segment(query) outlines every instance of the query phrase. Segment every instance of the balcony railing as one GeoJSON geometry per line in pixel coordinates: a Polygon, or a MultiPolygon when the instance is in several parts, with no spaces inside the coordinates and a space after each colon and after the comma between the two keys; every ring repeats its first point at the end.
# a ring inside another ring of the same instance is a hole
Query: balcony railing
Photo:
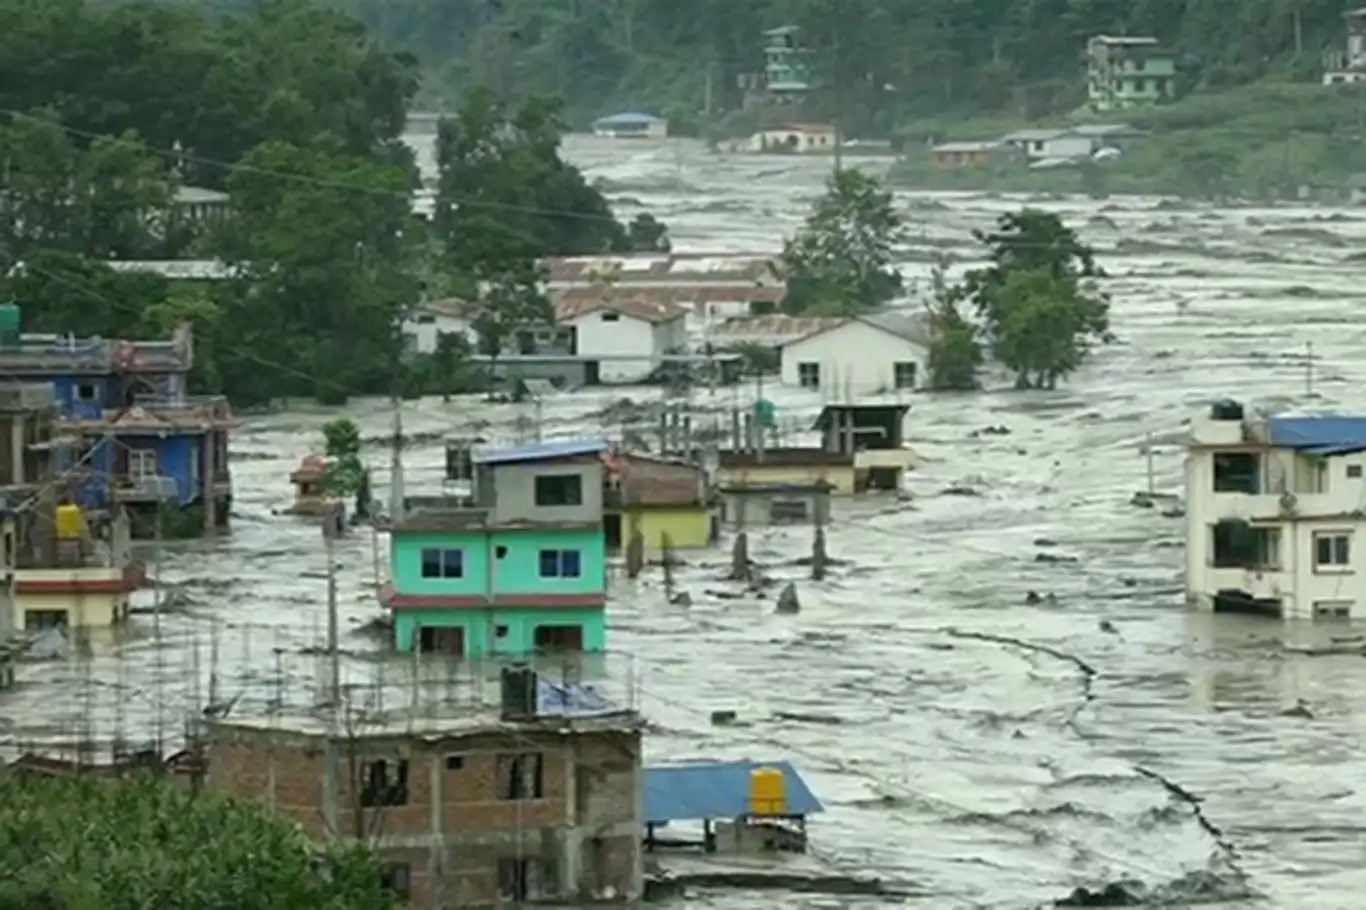
{"type": "Polygon", "coordinates": [[[179,498],[179,487],[175,478],[156,476],[115,475],[110,488],[115,500],[138,502],[171,501],[179,498]]]}

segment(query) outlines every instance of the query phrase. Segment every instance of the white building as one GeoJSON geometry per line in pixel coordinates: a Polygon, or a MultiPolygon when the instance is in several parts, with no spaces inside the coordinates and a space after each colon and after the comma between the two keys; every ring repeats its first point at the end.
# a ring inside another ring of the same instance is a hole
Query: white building
{"type": "Polygon", "coordinates": [[[746,142],[745,149],[750,152],[768,152],[802,154],[834,154],[838,141],[837,133],[833,125],[825,123],[785,123],[754,133],[746,142]]]}
{"type": "Polygon", "coordinates": [[[401,331],[406,349],[412,353],[431,354],[436,351],[439,337],[445,333],[462,336],[472,348],[477,347],[477,334],[472,327],[471,303],[461,299],[452,298],[442,300],[428,301],[415,306],[404,318],[401,325],[401,331]]]}
{"type": "Polygon", "coordinates": [[[588,359],[603,358],[598,369],[598,380],[607,384],[627,384],[641,381],[660,366],[664,355],[685,352],[687,340],[684,310],[669,303],[650,299],[647,294],[629,296],[619,291],[596,299],[555,299],[554,304],[558,329],[570,331],[570,350],[573,355],[588,359]]]}
{"type": "Polygon", "coordinates": [[[1001,138],[1004,143],[1022,151],[1029,160],[1082,158],[1090,156],[1095,147],[1095,139],[1070,129],[1026,129],[1010,133],[1001,138]]]}
{"type": "Polygon", "coordinates": [[[1366,80],[1366,7],[1345,12],[1347,30],[1345,52],[1339,51],[1327,52],[1324,56],[1324,70],[1323,81],[1325,85],[1355,84],[1366,80]]]}
{"type": "Polygon", "coordinates": [[[1256,613],[1298,619],[1342,619],[1366,616],[1366,535],[1358,542],[1355,535],[1366,528],[1366,417],[1318,416],[1267,417],[1248,412],[1235,402],[1222,402],[1192,423],[1186,465],[1187,509],[1187,593],[1190,603],[1204,610],[1256,613]]]}
{"type": "Polygon", "coordinates": [[[834,320],[799,338],[787,342],[781,346],[781,382],[786,386],[826,390],[833,394],[846,396],[918,388],[924,383],[930,340],[928,317],[893,314],[878,314],[834,320]]]}

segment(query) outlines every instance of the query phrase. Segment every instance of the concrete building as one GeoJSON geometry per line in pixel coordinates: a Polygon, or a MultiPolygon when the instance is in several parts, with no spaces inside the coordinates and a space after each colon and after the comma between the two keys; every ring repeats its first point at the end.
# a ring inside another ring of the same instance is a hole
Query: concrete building
{"type": "Polygon", "coordinates": [[[403,318],[400,328],[405,348],[411,353],[430,355],[437,350],[439,340],[442,335],[453,335],[461,338],[473,349],[477,347],[478,338],[472,326],[473,318],[473,306],[469,301],[454,298],[423,302],[414,307],[403,318]]]}
{"type": "Polygon", "coordinates": [[[876,314],[837,320],[817,326],[813,331],[784,343],[780,348],[782,385],[822,391],[848,399],[855,395],[917,389],[925,382],[931,331],[927,317],[896,314],[876,314]]]}
{"type": "Polygon", "coordinates": [[[644,381],[660,368],[666,355],[683,353],[687,346],[686,311],[668,301],[655,298],[646,290],[611,288],[602,290],[574,289],[555,295],[554,303],[556,324],[568,333],[570,354],[599,362],[598,379],[602,384],[627,384],[644,381]]]}
{"type": "Polygon", "coordinates": [[[662,139],[668,136],[668,120],[663,118],[640,112],[626,112],[597,119],[592,125],[594,135],[604,138],[619,139],[662,139]]]}
{"type": "Polygon", "coordinates": [[[472,497],[409,500],[405,515],[390,520],[390,582],[379,590],[381,603],[393,612],[395,645],[399,651],[435,651],[472,658],[552,651],[573,654],[605,651],[606,554],[603,534],[604,442],[571,440],[473,452],[472,497]]]}
{"type": "Polygon", "coordinates": [[[385,881],[399,899],[418,910],[553,903],[576,904],[632,902],[643,892],[642,840],[645,789],[641,761],[642,719],[631,701],[614,702],[596,690],[573,683],[550,683],[529,670],[509,668],[501,674],[501,710],[476,702],[444,705],[442,711],[332,712],[210,722],[206,735],[207,790],[265,806],[268,811],[296,823],[317,839],[360,842],[375,850],[384,864],[385,881]]]}
{"type": "Polygon", "coordinates": [[[193,365],[193,336],[189,325],[182,326],[169,341],[122,341],[64,336],[19,334],[19,308],[9,307],[0,316],[0,372],[27,383],[43,383],[52,387],[60,434],[69,444],[57,448],[56,471],[84,468],[85,482],[74,497],[86,509],[107,511],[120,506],[128,510],[137,530],[161,503],[170,502],[194,517],[194,525],[209,530],[225,525],[231,507],[232,489],[228,457],[229,433],[235,423],[226,397],[187,395],[187,377],[193,365]]]}
{"type": "Polygon", "coordinates": [[[639,533],[647,553],[659,553],[667,549],[694,549],[708,547],[718,536],[718,528],[704,470],[694,464],[633,453],[611,453],[607,460],[604,531],[609,548],[621,547],[639,533]]]}
{"type": "Polygon", "coordinates": [[[746,143],[746,150],[752,152],[790,154],[820,154],[833,155],[839,142],[836,128],[830,123],[790,122],[763,129],[749,137],[746,143]]]}
{"type": "Polygon", "coordinates": [[[765,103],[796,104],[802,102],[810,92],[805,54],[799,39],[800,29],[793,25],[783,25],[764,31],[764,67],[762,85],[763,99],[765,103]]]}
{"type": "Polygon", "coordinates": [[[1324,70],[1323,81],[1325,85],[1342,85],[1366,81],[1366,6],[1343,13],[1346,23],[1345,53],[1341,50],[1330,51],[1324,54],[1324,70]]]}
{"type": "Polygon", "coordinates": [[[1093,111],[1102,112],[1155,104],[1175,100],[1176,57],[1172,52],[1162,49],[1154,37],[1121,37],[1100,35],[1089,40],[1087,47],[1087,84],[1088,104],[1093,111]]]}
{"type": "Polygon", "coordinates": [[[1340,620],[1366,615],[1366,590],[1359,581],[1366,573],[1366,547],[1355,535],[1366,527],[1366,417],[1322,416],[1267,416],[1250,412],[1237,402],[1221,402],[1193,421],[1187,445],[1186,476],[1187,520],[1187,598],[1198,609],[1265,614],[1289,619],[1340,620]]]}
{"type": "Polygon", "coordinates": [[[931,160],[936,166],[957,168],[964,167],[981,167],[1004,166],[1020,161],[1022,157],[1017,149],[999,139],[990,140],[945,142],[934,146],[930,149],[931,160]]]}

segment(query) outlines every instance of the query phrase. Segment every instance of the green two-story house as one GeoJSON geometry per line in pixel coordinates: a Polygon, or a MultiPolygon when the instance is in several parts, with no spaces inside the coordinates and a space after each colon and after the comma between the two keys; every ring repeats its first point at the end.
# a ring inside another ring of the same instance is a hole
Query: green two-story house
{"type": "Polygon", "coordinates": [[[469,658],[549,652],[601,652],[606,649],[606,555],[602,522],[603,442],[572,440],[474,452],[471,501],[412,500],[409,510],[390,524],[390,583],[381,588],[381,603],[392,612],[395,647],[401,651],[437,652],[469,658]]]}
{"type": "Polygon", "coordinates": [[[1174,54],[1160,47],[1156,38],[1102,36],[1091,38],[1087,47],[1087,87],[1089,107],[1094,111],[1103,112],[1156,104],[1174,100],[1176,85],[1176,59],[1174,54]]]}

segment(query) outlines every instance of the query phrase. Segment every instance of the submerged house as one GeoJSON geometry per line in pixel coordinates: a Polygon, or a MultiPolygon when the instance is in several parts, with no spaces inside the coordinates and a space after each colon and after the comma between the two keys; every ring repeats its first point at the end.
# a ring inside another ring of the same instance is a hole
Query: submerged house
{"type": "Polygon", "coordinates": [[[686,462],[629,453],[611,453],[607,459],[606,484],[604,508],[604,531],[609,548],[623,547],[636,533],[641,536],[646,552],[658,553],[668,549],[691,549],[707,547],[714,542],[719,532],[704,469],[686,462]]]}
{"type": "Polygon", "coordinates": [[[1249,411],[1237,402],[1224,400],[1193,421],[1186,446],[1187,598],[1198,609],[1320,621],[1346,620],[1366,615],[1366,594],[1354,581],[1366,572],[1366,536],[1359,545],[1355,535],[1366,531],[1361,502],[1366,501],[1366,416],[1322,415],[1300,416],[1268,416],[1249,411]]]}
{"type": "Polygon", "coordinates": [[[470,658],[552,652],[567,655],[605,651],[606,555],[603,531],[604,441],[564,440],[502,449],[483,449],[472,452],[471,495],[408,500],[404,515],[390,519],[390,583],[380,588],[381,603],[392,612],[396,649],[431,651],[470,658]]]}
{"type": "Polygon", "coordinates": [[[792,765],[785,761],[760,762],[744,761],[701,761],[646,767],[644,777],[645,850],[655,852],[670,848],[702,848],[705,853],[736,854],[775,852],[801,853],[807,851],[807,818],[825,809],[792,765]],[[669,833],[678,822],[702,822],[702,842],[669,833]]]}
{"type": "Polygon", "coordinates": [[[909,405],[846,404],[825,406],[812,428],[821,433],[821,443],[816,446],[767,446],[762,429],[747,421],[730,449],[719,451],[716,479],[719,487],[784,486],[808,488],[814,485],[827,486],[835,496],[879,490],[894,491],[900,489],[904,473],[918,462],[916,454],[906,446],[902,429],[909,405]]]}
{"type": "MultiPolygon", "coordinates": [[[[136,531],[149,532],[159,505],[169,505],[192,521],[181,525],[207,531],[226,525],[233,498],[227,448],[234,421],[226,397],[187,395],[187,377],[193,365],[193,338],[189,325],[182,326],[169,341],[128,341],[48,335],[21,335],[19,307],[0,307],[0,371],[27,383],[42,383],[52,387],[57,414],[57,430],[65,444],[58,448],[55,470],[85,474],[74,501],[88,510],[108,512],[120,506],[127,510],[136,531]]],[[[181,528],[164,527],[168,536],[181,528]]]]}

